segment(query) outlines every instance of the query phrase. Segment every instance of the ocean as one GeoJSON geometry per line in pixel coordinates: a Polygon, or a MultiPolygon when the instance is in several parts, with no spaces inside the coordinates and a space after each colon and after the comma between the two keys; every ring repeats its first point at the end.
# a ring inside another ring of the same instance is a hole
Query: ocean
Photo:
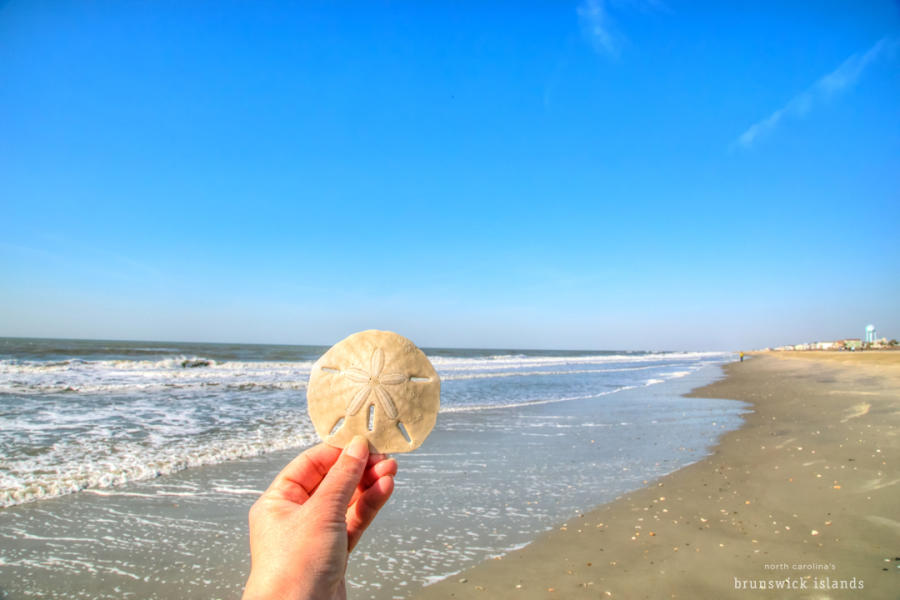
{"type": "MultiPolygon", "coordinates": [[[[299,450],[318,441],[306,412],[305,387],[312,363],[327,347],[309,346],[22,339],[0,338],[0,592],[4,597],[237,597],[247,572],[246,509],[282,465],[299,450]]],[[[681,394],[718,377],[718,366],[735,358],[732,353],[434,349],[424,348],[442,379],[441,410],[435,431],[419,451],[399,457],[396,493],[354,554],[347,577],[352,598],[397,598],[487,557],[521,546],[555,523],[702,457],[720,433],[738,427],[744,406],[733,401],[685,398],[681,394]]]]}

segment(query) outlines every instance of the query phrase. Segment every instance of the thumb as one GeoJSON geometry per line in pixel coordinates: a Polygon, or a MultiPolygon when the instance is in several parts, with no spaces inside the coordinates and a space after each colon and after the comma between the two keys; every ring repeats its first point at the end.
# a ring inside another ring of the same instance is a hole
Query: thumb
{"type": "Polygon", "coordinates": [[[364,436],[355,436],[345,448],[335,463],[322,480],[310,501],[318,505],[318,509],[336,520],[343,519],[348,505],[356,488],[361,480],[366,466],[369,453],[368,442],[364,436]]]}

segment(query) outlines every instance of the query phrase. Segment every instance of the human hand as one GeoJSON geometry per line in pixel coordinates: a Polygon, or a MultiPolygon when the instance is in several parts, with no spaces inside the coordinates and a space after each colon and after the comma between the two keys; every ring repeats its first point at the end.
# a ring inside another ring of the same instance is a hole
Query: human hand
{"type": "Polygon", "coordinates": [[[336,600],[347,598],[344,577],[349,553],[393,491],[393,477],[397,471],[397,461],[380,454],[369,455],[368,443],[364,437],[356,436],[344,450],[321,444],[304,451],[288,464],[250,509],[251,572],[243,595],[244,600],[336,600]]]}

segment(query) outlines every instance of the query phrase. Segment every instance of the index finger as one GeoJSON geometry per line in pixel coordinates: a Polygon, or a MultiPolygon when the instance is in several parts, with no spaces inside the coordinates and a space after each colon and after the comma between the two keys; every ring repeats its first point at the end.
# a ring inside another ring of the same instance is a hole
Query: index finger
{"type": "Polygon", "coordinates": [[[282,470],[275,478],[267,491],[277,493],[286,499],[293,502],[302,503],[308,499],[340,455],[341,449],[321,443],[302,452],[289,463],[282,470]]]}

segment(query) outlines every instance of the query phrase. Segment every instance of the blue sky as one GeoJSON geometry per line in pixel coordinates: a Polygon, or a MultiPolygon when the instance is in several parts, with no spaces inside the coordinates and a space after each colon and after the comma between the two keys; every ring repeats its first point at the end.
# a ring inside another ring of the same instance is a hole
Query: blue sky
{"type": "Polygon", "coordinates": [[[734,349],[858,335],[869,321],[888,337],[900,337],[900,9],[892,2],[702,3],[591,1],[526,3],[6,2],[0,8],[0,335],[329,344],[355,330],[373,327],[397,330],[424,346],[668,349],[734,349]]]}

